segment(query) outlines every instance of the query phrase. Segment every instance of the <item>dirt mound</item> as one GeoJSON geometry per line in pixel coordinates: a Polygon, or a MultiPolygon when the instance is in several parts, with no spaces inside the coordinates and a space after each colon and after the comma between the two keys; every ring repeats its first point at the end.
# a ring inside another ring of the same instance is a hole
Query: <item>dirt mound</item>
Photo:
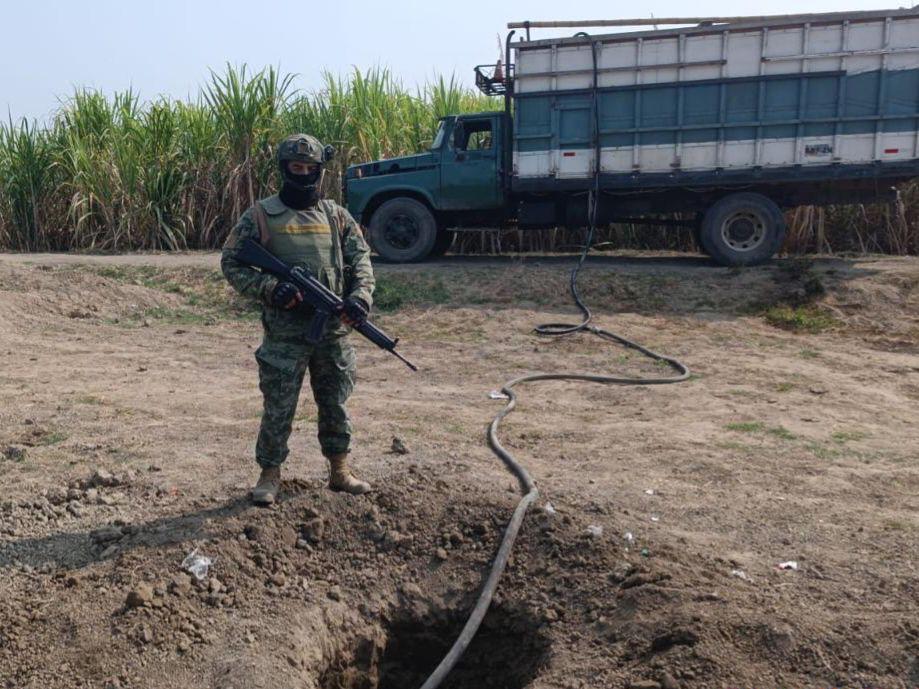
{"type": "Polygon", "coordinates": [[[820,292],[820,301],[845,327],[874,336],[878,341],[907,347],[914,346],[919,339],[919,273],[911,263],[894,259],[877,259],[861,262],[858,269],[851,268],[827,269],[822,270],[824,283],[820,292]]]}
{"type": "MultiPolygon", "coordinates": [[[[224,501],[198,500],[196,512],[175,512],[170,499],[133,478],[103,473],[72,485],[67,493],[3,507],[3,524],[28,525],[37,513],[52,513],[53,534],[0,541],[0,568],[13,568],[0,603],[0,662],[8,687],[168,687],[181,677],[183,687],[314,687],[318,689],[390,689],[419,686],[446,652],[462,627],[513,500],[445,485],[430,468],[412,466],[393,477],[385,489],[358,501],[333,495],[318,482],[285,482],[286,499],[272,510],[254,509],[238,496],[224,501]],[[118,519],[88,532],[72,529],[67,505],[86,502],[89,491],[170,512],[145,523],[118,519]],[[181,569],[190,550],[214,561],[200,580],[181,569]]],[[[838,684],[847,676],[827,667],[825,654],[847,659],[846,673],[868,670],[891,681],[907,669],[886,664],[876,651],[890,632],[919,642],[919,625],[866,631],[867,636],[848,638],[808,617],[808,611],[779,620],[768,612],[775,599],[748,579],[731,575],[731,565],[685,547],[675,550],[654,540],[624,536],[616,513],[597,513],[602,533],[579,516],[537,511],[529,517],[497,600],[463,662],[443,685],[445,689],[622,686],[751,686],[767,677],[777,685],[838,684]]]]}
{"type": "Polygon", "coordinates": [[[183,302],[180,295],[164,291],[165,281],[158,279],[152,272],[149,280],[128,282],[120,278],[120,271],[102,271],[76,270],[71,267],[42,265],[23,267],[0,263],[0,323],[8,333],[12,330],[22,330],[24,325],[37,323],[103,320],[116,323],[121,319],[133,317],[142,322],[144,313],[154,309],[174,309],[183,302]]]}
{"type": "MultiPolygon", "coordinates": [[[[711,317],[763,316],[776,326],[815,331],[846,329],[895,346],[919,339],[919,267],[910,259],[883,257],[850,260],[834,258],[788,258],[751,268],[720,268],[695,259],[610,257],[592,256],[581,276],[580,289],[588,304],[621,312],[668,313],[711,317]],[[770,318],[770,310],[787,309],[786,317],[770,318]]],[[[109,265],[100,257],[70,257],[57,265],[49,255],[34,265],[0,259],[0,318],[11,328],[24,322],[39,323],[54,319],[144,325],[156,320],[214,323],[222,317],[252,314],[252,305],[234,294],[222,280],[215,256],[205,255],[147,257],[162,260],[156,265],[144,265],[142,256],[114,257],[109,265]]],[[[380,266],[379,309],[428,303],[460,308],[486,304],[498,308],[542,307],[571,309],[567,286],[567,259],[534,257],[524,262],[507,261],[484,267],[453,262],[442,265],[380,266]]]]}

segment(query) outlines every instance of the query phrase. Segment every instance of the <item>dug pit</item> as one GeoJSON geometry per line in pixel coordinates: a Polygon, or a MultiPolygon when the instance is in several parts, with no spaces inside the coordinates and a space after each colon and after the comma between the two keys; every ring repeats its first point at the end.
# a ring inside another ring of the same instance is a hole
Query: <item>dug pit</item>
{"type": "MultiPolygon", "coordinates": [[[[458,636],[467,617],[458,610],[436,610],[420,615],[414,609],[398,611],[387,620],[380,633],[356,640],[331,663],[319,677],[320,689],[406,689],[420,687],[445,656],[458,636]]],[[[480,629],[458,664],[441,685],[441,689],[523,689],[529,686],[548,662],[551,643],[538,619],[521,609],[506,605],[494,605],[487,614],[480,629]]]]}

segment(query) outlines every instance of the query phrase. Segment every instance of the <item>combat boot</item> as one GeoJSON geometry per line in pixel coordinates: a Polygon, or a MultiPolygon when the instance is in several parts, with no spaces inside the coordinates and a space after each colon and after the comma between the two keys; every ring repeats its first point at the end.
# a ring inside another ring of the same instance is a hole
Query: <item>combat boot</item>
{"type": "Polygon", "coordinates": [[[251,492],[251,498],[252,502],[258,505],[269,505],[275,502],[280,486],[280,476],[281,470],[279,466],[261,468],[262,470],[256,485],[251,492]]]}
{"type": "Polygon", "coordinates": [[[364,481],[358,479],[352,474],[348,465],[348,453],[341,453],[343,454],[326,455],[329,462],[330,469],[329,488],[334,491],[339,492],[345,492],[354,495],[358,495],[366,493],[371,490],[370,484],[364,481]]]}

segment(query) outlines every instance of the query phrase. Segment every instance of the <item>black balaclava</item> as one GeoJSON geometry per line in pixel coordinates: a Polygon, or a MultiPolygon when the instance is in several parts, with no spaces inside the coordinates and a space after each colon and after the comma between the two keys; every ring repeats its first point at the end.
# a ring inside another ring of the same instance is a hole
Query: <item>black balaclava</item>
{"type": "Polygon", "coordinates": [[[321,166],[317,166],[317,170],[313,173],[308,175],[300,175],[292,173],[288,168],[287,161],[283,161],[280,166],[283,182],[279,195],[280,199],[286,206],[298,210],[303,210],[313,206],[318,202],[322,170],[321,166]]]}

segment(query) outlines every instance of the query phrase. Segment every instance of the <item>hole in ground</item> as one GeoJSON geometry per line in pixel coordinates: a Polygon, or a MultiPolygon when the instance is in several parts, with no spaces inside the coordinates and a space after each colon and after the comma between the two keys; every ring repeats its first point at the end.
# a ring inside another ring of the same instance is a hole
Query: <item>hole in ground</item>
{"type": "MultiPolygon", "coordinates": [[[[452,646],[466,620],[466,615],[455,611],[441,611],[419,618],[406,613],[396,615],[384,631],[385,643],[376,653],[355,653],[350,664],[333,663],[320,678],[320,688],[328,689],[418,689],[452,646]]],[[[494,606],[487,614],[482,625],[460,662],[441,685],[441,689],[526,689],[548,661],[550,641],[541,627],[540,621],[527,612],[508,606],[494,606]]]]}

